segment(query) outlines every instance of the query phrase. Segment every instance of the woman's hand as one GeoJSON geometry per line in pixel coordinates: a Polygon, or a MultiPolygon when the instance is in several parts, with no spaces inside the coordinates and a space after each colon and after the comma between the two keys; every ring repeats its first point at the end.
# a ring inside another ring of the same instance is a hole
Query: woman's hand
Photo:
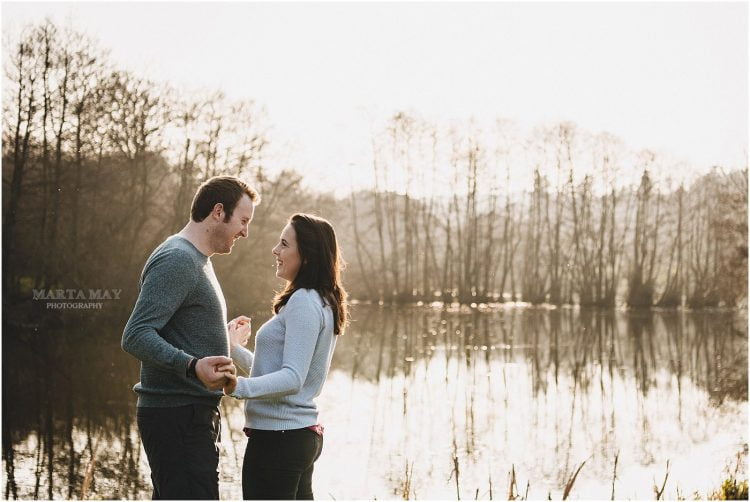
{"type": "Polygon", "coordinates": [[[237,378],[236,374],[227,374],[225,380],[223,391],[225,395],[230,395],[236,388],[237,382],[237,378]]]}
{"type": "Polygon", "coordinates": [[[228,395],[232,393],[236,387],[237,383],[236,366],[232,363],[219,366],[216,367],[216,372],[221,374],[224,378],[223,385],[224,394],[228,395]]]}
{"type": "Polygon", "coordinates": [[[227,327],[231,345],[234,346],[236,345],[243,346],[247,343],[251,333],[251,319],[245,316],[239,316],[228,323],[227,327]]]}

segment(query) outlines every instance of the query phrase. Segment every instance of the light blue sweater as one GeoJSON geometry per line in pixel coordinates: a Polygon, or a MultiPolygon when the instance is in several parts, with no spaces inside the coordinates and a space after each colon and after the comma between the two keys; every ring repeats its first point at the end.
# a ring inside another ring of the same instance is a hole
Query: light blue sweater
{"type": "Polygon", "coordinates": [[[237,386],[231,397],[248,400],[245,405],[246,427],[264,430],[287,430],[308,427],[317,424],[318,412],[314,399],[320,394],[329,370],[335,346],[336,337],[333,332],[333,313],[315,290],[299,289],[289,299],[283,308],[257,331],[254,353],[240,346],[233,346],[230,352],[236,366],[250,374],[249,378],[239,377],[237,386]]]}

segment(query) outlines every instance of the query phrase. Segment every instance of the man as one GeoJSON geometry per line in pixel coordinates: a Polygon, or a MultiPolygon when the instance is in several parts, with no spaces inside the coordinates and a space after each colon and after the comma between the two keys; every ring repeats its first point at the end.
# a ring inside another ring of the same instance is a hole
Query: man
{"type": "Polygon", "coordinates": [[[210,259],[213,254],[229,254],[237,239],[247,237],[255,206],[261,201],[258,193],[238,178],[223,176],[209,179],[198,188],[192,204],[190,221],[178,234],[171,236],[153,251],[145,265],[141,276],[139,297],[123,333],[122,348],[141,361],[140,382],[133,387],[138,396],[137,423],[151,469],[154,499],[219,499],[218,472],[220,430],[219,403],[224,383],[235,376],[236,369],[229,358],[228,330],[249,329],[249,318],[240,316],[227,325],[225,300],[210,259]]]}

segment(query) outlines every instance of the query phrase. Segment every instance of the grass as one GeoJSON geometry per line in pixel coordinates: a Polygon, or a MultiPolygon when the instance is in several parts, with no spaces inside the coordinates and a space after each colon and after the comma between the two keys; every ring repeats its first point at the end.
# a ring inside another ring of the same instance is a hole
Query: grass
{"type": "Polygon", "coordinates": [[[748,500],[748,481],[746,480],[740,481],[733,477],[731,477],[724,480],[719,490],[711,494],[708,498],[710,500],[748,500]]]}
{"type": "MultiPolygon", "coordinates": [[[[742,459],[738,453],[738,462],[735,468],[723,482],[718,489],[707,495],[702,495],[697,492],[693,494],[693,500],[748,500],[748,480],[739,479],[742,459]]],[[[530,482],[526,484],[525,494],[519,494],[515,465],[512,465],[509,473],[507,497],[508,500],[528,500],[530,482]]],[[[416,499],[416,494],[412,488],[414,465],[407,462],[404,479],[401,485],[401,497],[405,500],[411,499],[412,494],[416,499]]],[[[561,500],[566,500],[572,492],[576,480],[586,461],[584,461],[573,471],[565,484],[561,500]]],[[[665,489],[669,473],[669,461],[667,463],[665,476],[660,487],[655,483],[653,489],[656,501],[665,498],[665,489]]],[[[457,500],[461,500],[458,482],[459,464],[458,457],[453,455],[454,469],[450,476],[456,475],[456,494],[457,500]]],[[[616,455],[613,476],[613,487],[612,500],[614,500],[614,483],[616,478],[618,455],[616,455]]],[[[493,499],[492,475],[489,479],[489,500],[493,499]]],[[[677,500],[687,500],[680,492],[677,486],[677,500]]],[[[477,488],[474,495],[475,500],[480,498],[480,489],[477,488]]],[[[547,498],[552,501],[551,492],[547,498]]]]}
{"type": "Polygon", "coordinates": [[[708,496],[708,500],[748,500],[748,479],[740,479],[747,473],[743,467],[743,458],[741,453],[737,453],[734,469],[728,468],[728,477],[722,483],[719,489],[715,491],[708,496]]]}

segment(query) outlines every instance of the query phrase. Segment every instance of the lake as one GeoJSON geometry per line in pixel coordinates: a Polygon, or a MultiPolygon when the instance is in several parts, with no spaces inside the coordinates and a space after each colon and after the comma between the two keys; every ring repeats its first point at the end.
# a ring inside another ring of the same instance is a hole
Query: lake
{"type": "MultiPolygon", "coordinates": [[[[570,478],[578,471],[568,498],[627,499],[655,498],[654,484],[669,498],[704,496],[719,488],[722,480],[737,469],[744,480],[748,446],[747,319],[723,312],[608,311],[501,304],[475,308],[354,306],[352,325],[338,343],[330,375],[319,401],[320,421],[326,428],[324,449],[314,475],[315,496],[321,499],[507,499],[509,494],[532,499],[560,499],[570,478]]],[[[138,363],[119,348],[121,328],[102,321],[90,321],[53,330],[5,327],[3,336],[3,495],[7,498],[150,498],[149,470],[134,423],[135,394],[130,390],[138,378],[138,363]]],[[[221,475],[221,498],[241,498],[240,470],[245,443],[241,402],[226,398],[222,402],[223,417],[221,475]]],[[[254,317],[255,328],[263,322],[266,314],[254,317]]]]}

